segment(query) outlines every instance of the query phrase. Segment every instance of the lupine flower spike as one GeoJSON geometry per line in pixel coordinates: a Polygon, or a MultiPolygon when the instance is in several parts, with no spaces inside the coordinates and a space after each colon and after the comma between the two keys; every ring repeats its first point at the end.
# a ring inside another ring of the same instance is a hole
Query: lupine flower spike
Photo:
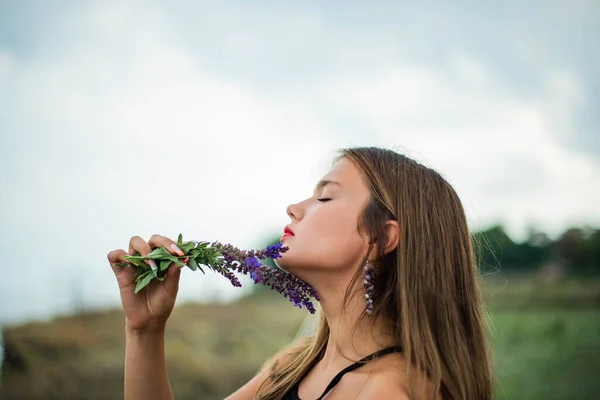
{"type": "Polygon", "coordinates": [[[264,250],[242,250],[231,245],[218,242],[202,242],[190,241],[183,243],[181,233],[177,241],[177,246],[184,252],[184,256],[175,256],[163,247],[155,249],[144,257],[138,254],[131,256],[124,256],[126,263],[116,264],[122,266],[133,266],[136,270],[136,284],[135,293],[137,293],[154,279],[163,281],[167,270],[170,264],[174,263],[180,266],[187,266],[192,270],[200,269],[204,273],[203,266],[208,268],[224,276],[236,287],[242,286],[235,273],[249,275],[255,284],[262,284],[278,292],[299,308],[305,307],[311,314],[316,312],[310,298],[320,301],[318,295],[309,284],[290,274],[278,268],[261,264],[259,260],[269,258],[274,259],[281,258],[281,254],[289,249],[280,243],[269,246],[264,250]],[[150,259],[155,260],[157,267],[152,267],[145,262],[150,259]],[[185,264],[179,259],[188,259],[185,264]]]}

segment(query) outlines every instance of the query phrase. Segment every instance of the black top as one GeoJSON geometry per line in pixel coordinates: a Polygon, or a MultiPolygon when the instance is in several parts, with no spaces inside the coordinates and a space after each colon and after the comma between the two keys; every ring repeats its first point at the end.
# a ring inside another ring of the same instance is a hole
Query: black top
{"type": "MultiPolygon", "coordinates": [[[[394,346],[392,347],[384,348],[369,355],[347,367],[338,373],[332,380],[327,387],[323,393],[317,400],[321,400],[341,379],[343,375],[358,368],[359,368],[369,361],[376,359],[390,353],[397,352],[401,352],[402,350],[400,346],[394,346]]],[[[298,382],[281,400],[301,400],[298,395],[298,391],[300,383],[304,377],[304,375],[298,382]]]]}

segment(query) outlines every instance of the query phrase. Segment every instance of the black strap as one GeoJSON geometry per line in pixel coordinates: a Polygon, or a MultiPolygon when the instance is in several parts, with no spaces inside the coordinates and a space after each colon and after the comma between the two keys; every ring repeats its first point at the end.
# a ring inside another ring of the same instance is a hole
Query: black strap
{"type": "Polygon", "coordinates": [[[358,368],[362,367],[365,363],[393,352],[401,352],[402,350],[401,346],[394,346],[379,350],[369,355],[347,367],[338,373],[329,384],[322,395],[316,400],[320,400],[342,379],[343,375],[358,368]]]}

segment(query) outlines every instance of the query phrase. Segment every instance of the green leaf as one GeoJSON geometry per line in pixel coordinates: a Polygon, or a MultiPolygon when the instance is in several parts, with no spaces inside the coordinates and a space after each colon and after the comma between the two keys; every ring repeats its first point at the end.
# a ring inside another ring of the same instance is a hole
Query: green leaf
{"type": "Polygon", "coordinates": [[[144,257],[140,256],[125,256],[124,259],[125,260],[131,264],[137,267],[141,266],[141,265],[145,264],[144,259],[144,257]]]}
{"type": "Polygon", "coordinates": [[[188,242],[179,246],[182,251],[186,254],[187,254],[195,247],[195,243],[193,242],[188,242]]]}
{"type": "Polygon", "coordinates": [[[196,258],[195,259],[199,257],[199,256],[202,252],[201,250],[196,248],[197,249],[192,250],[189,255],[191,259],[192,258],[196,258]]]}
{"type": "Polygon", "coordinates": [[[182,267],[186,265],[182,262],[180,260],[177,256],[171,255],[170,254],[167,258],[170,262],[174,263],[179,266],[182,267]]]}
{"type": "Polygon", "coordinates": [[[195,259],[190,257],[187,264],[189,268],[193,271],[195,271],[198,267],[198,265],[195,259]]]}
{"type": "Polygon", "coordinates": [[[171,255],[171,254],[168,250],[163,247],[162,247],[155,249],[146,255],[146,258],[150,258],[155,260],[158,259],[167,257],[171,255]]]}
{"type": "Polygon", "coordinates": [[[161,260],[160,263],[160,271],[166,271],[171,263],[171,260],[161,260]]]}
{"type": "Polygon", "coordinates": [[[179,248],[179,245],[183,243],[182,240],[182,235],[181,233],[178,235],[177,244],[179,248]]]}
{"type": "Polygon", "coordinates": [[[151,282],[151,281],[155,276],[150,272],[152,271],[148,271],[149,273],[142,278],[142,276],[138,276],[138,281],[135,288],[134,293],[136,294],[151,282]]]}

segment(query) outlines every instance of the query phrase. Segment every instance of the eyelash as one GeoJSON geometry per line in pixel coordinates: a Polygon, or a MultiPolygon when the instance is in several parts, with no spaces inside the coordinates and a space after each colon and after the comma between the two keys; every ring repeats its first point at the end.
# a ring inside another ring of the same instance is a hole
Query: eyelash
{"type": "Polygon", "coordinates": [[[320,198],[316,200],[323,202],[329,201],[332,199],[330,198],[320,198]]]}

